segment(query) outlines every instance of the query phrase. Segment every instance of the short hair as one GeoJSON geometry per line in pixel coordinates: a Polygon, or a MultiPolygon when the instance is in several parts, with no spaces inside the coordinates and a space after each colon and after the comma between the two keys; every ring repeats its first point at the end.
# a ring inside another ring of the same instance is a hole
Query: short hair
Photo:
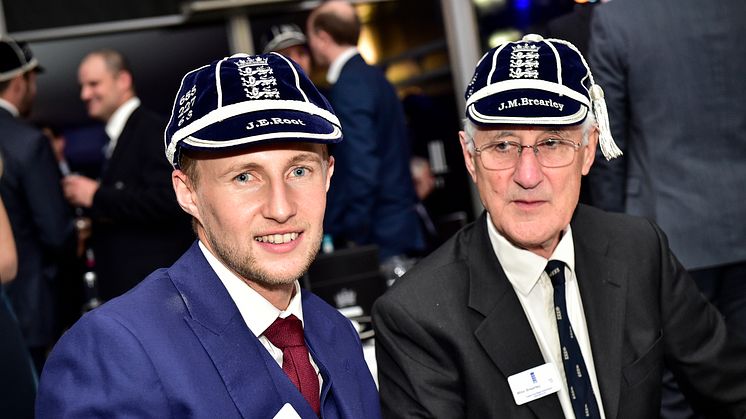
{"type": "MultiPolygon", "coordinates": [[[[473,154],[475,149],[474,140],[474,136],[478,127],[469,119],[464,117],[463,122],[463,129],[465,133],[467,148],[470,154],[473,154]]],[[[582,136],[581,145],[587,145],[589,140],[589,136],[591,129],[598,126],[595,116],[590,110],[581,125],[582,129],[582,136]]]]}
{"type": "Polygon", "coordinates": [[[323,10],[311,15],[310,25],[314,32],[322,30],[328,33],[335,42],[340,45],[357,45],[361,29],[361,23],[356,13],[353,13],[349,16],[338,13],[333,10],[323,10]]]}
{"type": "Polygon", "coordinates": [[[109,72],[115,75],[119,74],[121,72],[128,72],[132,77],[132,89],[135,90],[134,77],[129,62],[125,56],[120,52],[116,50],[108,48],[103,48],[89,52],[85,57],[83,61],[95,56],[101,57],[104,61],[105,65],[109,72]]]}
{"type": "MultiPolygon", "coordinates": [[[[11,79],[0,81],[0,94],[3,94],[9,88],[11,81],[16,77],[12,77],[11,79]]],[[[32,70],[25,71],[22,75],[24,79],[28,80],[30,72],[36,71],[36,69],[32,69],[32,70]]]]}

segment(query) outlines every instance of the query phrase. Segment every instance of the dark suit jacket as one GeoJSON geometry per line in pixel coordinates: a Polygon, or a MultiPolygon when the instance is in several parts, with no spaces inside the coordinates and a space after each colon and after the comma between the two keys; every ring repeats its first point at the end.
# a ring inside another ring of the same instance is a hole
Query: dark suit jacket
{"type": "Polygon", "coordinates": [[[18,257],[18,271],[16,279],[6,287],[26,342],[30,346],[40,346],[51,344],[54,338],[53,286],[58,272],[58,258],[60,250],[73,233],[72,213],[63,195],[60,182],[61,178],[48,138],[38,129],[15,118],[5,109],[0,108],[0,154],[3,160],[3,173],[0,179],[0,193],[7,210],[16,244],[18,257]]]}
{"type": "Polygon", "coordinates": [[[623,0],[602,4],[594,8],[589,57],[595,81],[604,88],[613,137],[626,156],[609,162],[598,157],[589,175],[593,206],[648,217],[659,225],[670,239],[671,247],[687,269],[697,269],[746,261],[746,208],[746,76],[746,43],[741,39],[746,18],[746,2],[735,0],[704,2],[697,0],[623,0]]]}
{"type": "MultiPolygon", "coordinates": [[[[155,272],[130,292],[85,315],[57,344],[45,366],[37,399],[37,418],[139,417],[162,418],[271,418],[288,402],[302,418],[317,418],[304,398],[248,327],[227,291],[195,243],[172,267],[155,272]]],[[[377,390],[363,356],[358,335],[349,321],[333,308],[304,290],[302,296],[305,339],[322,375],[321,409],[323,418],[380,418],[377,390]]]]}
{"type": "Polygon", "coordinates": [[[0,411],[4,417],[22,419],[34,417],[34,403],[36,392],[36,386],[30,357],[10,306],[6,301],[3,289],[0,284],[0,336],[2,336],[2,344],[0,344],[0,387],[0,411]]]}
{"type": "MultiPolygon", "coordinates": [[[[716,309],[707,302],[669,250],[665,237],[657,227],[644,219],[608,213],[580,205],[572,221],[577,273],[600,391],[607,419],[631,419],[658,418],[662,369],[665,360],[695,404],[716,418],[744,418],[746,411],[746,343],[727,333],[723,321],[716,309]]],[[[381,396],[384,417],[513,418],[564,418],[556,393],[517,407],[506,378],[545,363],[520,303],[491,247],[484,214],[411,270],[378,300],[373,310],[381,396]]]]}
{"type": "Polygon", "coordinates": [[[127,291],[157,268],[170,266],[189,246],[194,239],[188,216],[179,208],[171,182],[172,168],[165,157],[163,137],[165,121],[154,113],[140,106],[130,116],[118,140],[112,156],[108,161],[90,211],[93,222],[92,242],[95,254],[100,291],[104,299],[110,299],[127,291]]]}
{"type": "Polygon", "coordinates": [[[335,159],[335,172],[331,182],[324,225],[325,230],[337,239],[341,238],[359,244],[378,244],[382,258],[400,254],[416,252],[424,250],[424,238],[415,209],[416,197],[409,167],[410,147],[402,106],[393,88],[379,69],[369,66],[360,55],[355,55],[343,67],[337,82],[332,86],[329,99],[342,125],[344,140],[332,149],[335,159]]]}

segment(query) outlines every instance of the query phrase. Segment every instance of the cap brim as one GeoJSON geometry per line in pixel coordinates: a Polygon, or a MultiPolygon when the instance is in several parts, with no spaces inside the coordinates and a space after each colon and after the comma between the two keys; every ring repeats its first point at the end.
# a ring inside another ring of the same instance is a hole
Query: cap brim
{"type": "Polygon", "coordinates": [[[468,118],[477,125],[525,124],[534,125],[572,125],[582,122],[586,117],[588,110],[587,106],[570,97],[542,90],[532,89],[514,89],[493,94],[483,98],[469,105],[466,112],[468,118]]]}
{"type": "Polygon", "coordinates": [[[340,128],[323,117],[296,110],[267,110],[238,115],[207,126],[182,140],[182,147],[194,150],[211,150],[239,148],[271,142],[286,141],[292,141],[311,142],[329,144],[336,143],[342,140],[342,133],[340,128]]]}

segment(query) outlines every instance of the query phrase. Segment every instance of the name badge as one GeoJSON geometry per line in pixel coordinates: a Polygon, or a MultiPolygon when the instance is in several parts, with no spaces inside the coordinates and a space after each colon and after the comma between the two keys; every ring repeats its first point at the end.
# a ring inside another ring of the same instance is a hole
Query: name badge
{"type": "Polygon", "coordinates": [[[560,390],[562,383],[558,372],[555,365],[551,363],[546,364],[535,367],[508,377],[508,382],[517,405],[521,405],[554,393],[560,390]]]}

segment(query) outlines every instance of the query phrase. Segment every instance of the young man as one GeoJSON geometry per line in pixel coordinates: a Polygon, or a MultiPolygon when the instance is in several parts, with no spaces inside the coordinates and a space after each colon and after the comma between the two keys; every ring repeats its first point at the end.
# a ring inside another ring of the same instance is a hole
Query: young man
{"type": "Polygon", "coordinates": [[[122,417],[174,417],[269,418],[274,417],[379,418],[378,398],[374,382],[363,357],[359,339],[350,322],[329,305],[299,287],[298,278],[305,272],[320,246],[326,192],[334,169],[334,159],[328,155],[326,144],[342,141],[339,122],[329,105],[298,66],[277,53],[255,56],[237,54],[189,72],[183,79],[165,135],[166,155],[175,169],[171,178],[180,206],[191,215],[199,240],[170,268],[156,271],[129,293],[88,314],[60,340],[42,377],[37,407],[39,417],[91,416],[122,417]]]}
{"type": "Polygon", "coordinates": [[[480,61],[466,93],[466,128],[460,135],[464,160],[486,209],[482,216],[417,265],[380,298],[373,310],[382,404],[384,417],[515,418],[656,418],[659,413],[663,362],[676,374],[694,405],[714,418],[742,418],[746,411],[746,343],[728,330],[716,309],[698,292],[697,287],[670,251],[665,237],[658,227],[644,219],[604,212],[578,204],[581,179],[591,169],[598,141],[607,159],[620,154],[609,134],[602,89],[596,85],[582,55],[568,42],[527,35],[521,41],[505,43],[488,52],[480,61]]]}

